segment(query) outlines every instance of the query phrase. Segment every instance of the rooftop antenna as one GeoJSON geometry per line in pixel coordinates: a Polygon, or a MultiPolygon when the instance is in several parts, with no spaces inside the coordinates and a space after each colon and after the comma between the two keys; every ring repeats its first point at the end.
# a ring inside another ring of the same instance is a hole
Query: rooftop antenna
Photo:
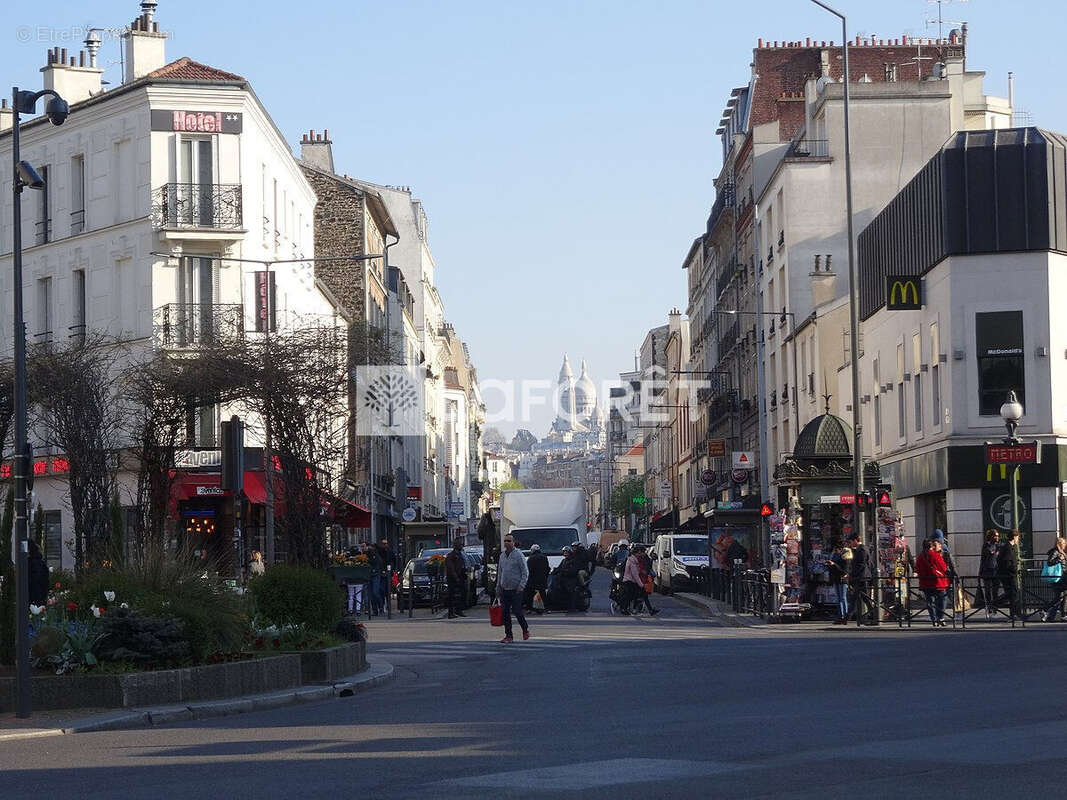
{"type": "Polygon", "coordinates": [[[944,19],[943,14],[943,6],[947,3],[957,2],[962,3],[968,2],[968,0],[928,0],[928,4],[936,3],[937,7],[937,18],[927,18],[925,21],[927,29],[931,25],[938,24],[938,40],[944,39],[943,32],[943,28],[944,24],[959,26],[964,24],[964,22],[944,19]]]}

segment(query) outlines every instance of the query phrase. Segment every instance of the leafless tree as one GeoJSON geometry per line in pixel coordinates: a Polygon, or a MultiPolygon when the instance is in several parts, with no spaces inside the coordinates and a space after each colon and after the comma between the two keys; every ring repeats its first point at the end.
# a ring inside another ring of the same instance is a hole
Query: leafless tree
{"type": "Polygon", "coordinates": [[[116,458],[124,407],[117,377],[123,346],[100,335],[90,337],[83,343],[33,345],[28,352],[27,367],[29,402],[32,429],[45,444],[64,454],[69,464],[68,482],[73,520],[75,564],[79,569],[107,544],[109,524],[108,510],[115,484],[116,458]]]}

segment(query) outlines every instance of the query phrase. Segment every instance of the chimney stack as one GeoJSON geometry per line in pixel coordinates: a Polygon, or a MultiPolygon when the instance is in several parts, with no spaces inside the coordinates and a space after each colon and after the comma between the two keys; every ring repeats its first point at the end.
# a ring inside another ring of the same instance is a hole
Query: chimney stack
{"type": "Polygon", "coordinates": [[[12,129],[13,119],[13,109],[9,107],[7,99],[3,98],[0,98],[0,132],[12,129]]]}
{"type": "Polygon", "coordinates": [[[301,141],[301,160],[310,166],[331,173],[335,173],[334,163],[332,155],[332,142],[329,137],[328,128],[318,135],[313,129],[303,135],[301,141]]]}
{"type": "Polygon", "coordinates": [[[122,35],[125,42],[125,69],[124,82],[129,83],[142,77],[166,64],[165,43],[168,34],[159,31],[158,23],[153,20],[158,3],[153,0],[146,0],[140,3],[141,14],[131,22],[127,31],[122,35]]]}
{"type": "Polygon", "coordinates": [[[825,269],[820,270],[821,255],[815,254],[814,259],[814,269],[809,275],[812,287],[812,304],[816,308],[835,299],[836,285],[836,276],[832,270],[832,256],[827,253],[825,269]]]}
{"type": "MultiPolygon", "coordinates": [[[[80,51],[77,56],[72,55],[68,57],[66,48],[55,47],[48,51],[46,66],[41,68],[44,88],[54,90],[70,104],[81,102],[101,92],[103,70],[95,66],[95,54],[90,49],[89,66],[86,66],[86,51],[80,51]]],[[[85,44],[89,47],[90,41],[88,37],[85,44]]]]}

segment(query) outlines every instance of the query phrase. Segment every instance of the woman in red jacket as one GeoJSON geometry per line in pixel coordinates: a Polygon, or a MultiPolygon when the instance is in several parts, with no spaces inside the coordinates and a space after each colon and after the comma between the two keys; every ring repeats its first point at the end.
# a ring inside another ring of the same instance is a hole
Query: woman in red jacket
{"type": "Polygon", "coordinates": [[[943,619],[946,601],[946,592],[950,584],[947,565],[940,552],[941,548],[940,541],[935,539],[923,541],[923,552],[916,560],[915,564],[919,579],[919,584],[925,595],[932,626],[937,627],[944,627],[946,623],[943,619]]]}

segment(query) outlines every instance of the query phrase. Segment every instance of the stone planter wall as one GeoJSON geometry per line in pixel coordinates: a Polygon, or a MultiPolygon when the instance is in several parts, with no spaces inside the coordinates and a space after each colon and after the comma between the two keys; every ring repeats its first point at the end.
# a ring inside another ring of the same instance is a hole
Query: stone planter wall
{"type": "MultiPolygon", "coordinates": [[[[165,705],[235,697],[292,688],[311,683],[326,683],[354,674],[366,667],[366,642],[356,642],[321,651],[292,653],[232,663],[147,672],[115,674],[81,674],[61,676],[34,676],[32,680],[32,701],[34,709],[45,710],[75,708],[121,708],[165,705]]],[[[0,683],[0,712],[14,710],[16,699],[15,678],[1,678],[0,683]]]]}

